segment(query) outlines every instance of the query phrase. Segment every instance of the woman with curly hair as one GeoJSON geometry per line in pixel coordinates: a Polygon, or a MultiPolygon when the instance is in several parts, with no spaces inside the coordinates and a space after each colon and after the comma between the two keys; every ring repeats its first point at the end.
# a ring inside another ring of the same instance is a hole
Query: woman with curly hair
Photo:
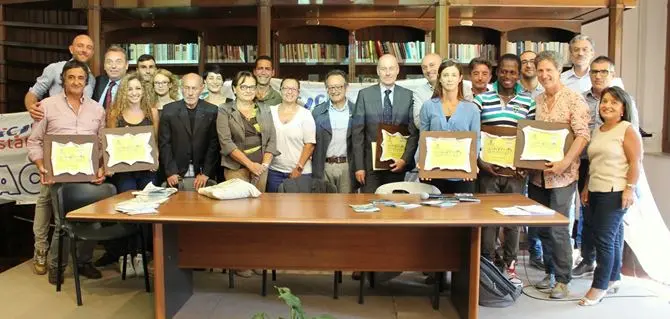
{"type": "Polygon", "coordinates": [[[155,95],[153,107],[160,111],[167,104],[175,101],[179,99],[179,79],[169,71],[165,69],[158,69],[155,74],[153,80],[153,92],[155,95]]]}
{"type": "MultiPolygon", "coordinates": [[[[125,76],[120,83],[116,97],[107,117],[107,127],[112,128],[146,126],[153,126],[155,135],[157,133],[158,123],[158,113],[157,109],[152,107],[150,100],[144,92],[145,91],[140,78],[137,73],[130,73],[125,76]]],[[[115,174],[113,181],[119,193],[129,190],[134,190],[143,189],[148,183],[153,181],[155,173],[151,171],[138,171],[134,172],[124,172],[115,174]]]]}

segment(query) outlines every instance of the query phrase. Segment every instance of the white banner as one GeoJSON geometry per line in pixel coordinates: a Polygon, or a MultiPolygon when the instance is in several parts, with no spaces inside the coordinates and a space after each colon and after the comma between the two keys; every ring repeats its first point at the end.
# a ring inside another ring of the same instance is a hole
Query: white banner
{"type": "Polygon", "coordinates": [[[35,165],[28,160],[27,140],[30,135],[33,121],[27,112],[20,113],[0,114],[0,203],[4,202],[15,201],[19,204],[31,204],[35,202],[40,189],[40,178],[35,165]]]}

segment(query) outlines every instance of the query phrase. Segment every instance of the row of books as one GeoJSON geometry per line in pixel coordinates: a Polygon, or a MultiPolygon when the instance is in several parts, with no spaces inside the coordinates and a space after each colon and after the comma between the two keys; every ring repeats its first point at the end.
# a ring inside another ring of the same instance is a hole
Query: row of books
{"type": "Polygon", "coordinates": [[[128,56],[129,63],[134,64],[141,55],[146,54],[153,55],[158,65],[159,64],[184,63],[198,63],[199,57],[199,46],[197,43],[175,44],[152,44],[140,43],[138,44],[132,43],[130,44],[121,44],[120,46],[125,49],[128,56]]]}
{"type": "Polygon", "coordinates": [[[525,51],[530,51],[539,52],[549,50],[556,51],[560,54],[563,59],[564,65],[569,64],[569,57],[570,53],[569,48],[569,43],[557,42],[537,42],[527,41],[509,42],[509,40],[506,44],[505,53],[511,53],[519,55],[525,51]]]}
{"type": "Polygon", "coordinates": [[[400,63],[420,63],[426,52],[434,52],[434,43],[430,43],[430,47],[427,51],[425,41],[402,42],[376,41],[369,40],[369,41],[355,41],[356,60],[357,62],[368,63],[376,63],[383,54],[391,54],[398,58],[400,63]]]}
{"type": "Polygon", "coordinates": [[[348,63],[348,45],[332,44],[319,43],[305,44],[300,43],[298,44],[280,44],[280,62],[285,63],[348,63]]]}
{"type": "Polygon", "coordinates": [[[250,63],[255,61],[257,56],[257,45],[207,45],[207,63],[250,63]]]}
{"type": "Polygon", "coordinates": [[[496,46],[492,44],[448,44],[448,57],[451,59],[455,59],[462,63],[469,63],[473,59],[478,57],[485,58],[491,61],[495,61],[497,58],[496,52],[497,50],[496,46]]]}

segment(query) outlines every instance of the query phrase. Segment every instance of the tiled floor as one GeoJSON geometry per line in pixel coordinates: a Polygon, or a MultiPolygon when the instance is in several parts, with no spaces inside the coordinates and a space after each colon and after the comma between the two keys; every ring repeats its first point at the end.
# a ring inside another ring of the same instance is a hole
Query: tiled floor
{"type": "MultiPolygon", "coordinates": [[[[0,318],[129,318],[153,318],[153,295],[143,291],[143,281],[136,278],[130,278],[123,283],[118,272],[112,269],[106,269],[102,280],[83,280],[84,306],[77,308],[72,277],[66,271],[66,280],[61,293],[56,293],[54,286],[48,284],[46,276],[32,275],[29,262],[19,266],[0,274],[0,318]]],[[[300,298],[308,315],[329,314],[336,318],[407,319],[458,318],[446,295],[442,298],[440,311],[432,310],[428,296],[432,287],[420,283],[420,275],[411,273],[407,274],[386,284],[378,284],[376,288],[367,290],[364,306],[357,304],[358,283],[345,276],[342,286],[342,297],[338,300],[332,300],[332,275],[328,273],[297,274],[293,273],[279,273],[276,285],[290,287],[300,298]]],[[[575,300],[563,301],[551,301],[537,300],[524,295],[513,306],[501,309],[480,307],[480,318],[540,318],[544,319],[619,318],[670,319],[670,299],[667,287],[632,278],[625,278],[623,287],[615,299],[611,297],[595,307],[578,307],[575,300]],[[667,294],[662,297],[623,297],[628,296],[649,296],[667,294]]],[[[260,278],[236,278],[236,288],[228,289],[228,276],[220,273],[197,272],[195,276],[196,292],[176,318],[223,318],[227,319],[250,318],[256,313],[265,312],[271,318],[288,317],[288,307],[276,298],[276,292],[270,289],[267,297],[260,297],[260,278]]],[[[574,280],[571,285],[571,297],[580,298],[590,285],[590,278],[574,280]]],[[[528,277],[535,281],[541,279],[542,273],[528,268],[528,277]]],[[[526,292],[532,296],[542,298],[547,296],[527,287],[526,292]]],[[[525,277],[524,269],[520,265],[519,274],[525,277]]]]}

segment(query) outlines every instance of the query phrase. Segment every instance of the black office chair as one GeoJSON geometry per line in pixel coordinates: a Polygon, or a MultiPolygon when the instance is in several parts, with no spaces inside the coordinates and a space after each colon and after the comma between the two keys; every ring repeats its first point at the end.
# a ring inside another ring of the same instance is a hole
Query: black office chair
{"type": "MultiPolygon", "coordinates": [[[[106,226],[96,222],[92,223],[78,223],[68,221],[65,217],[69,212],[115,195],[117,190],[114,185],[106,183],[99,185],[88,183],[68,183],[55,185],[56,191],[51,193],[56,195],[56,212],[63,222],[55,235],[59,236],[57,264],[57,291],[61,290],[63,240],[66,233],[70,242],[77,301],[78,306],[82,305],[81,289],[77,264],[77,254],[76,245],[78,241],[98,241],[113,240],[131,237],[139,237],[142,259],[146,261],[146,256],[144,237],[140,227],[133,224],[116,223],[106,226]]],[[[146,262],[143,265],[145,275],[144,279],[146,292],[150,292],[149,275],[146,262]]],[[[125,250],[124,255],[122,274],[122,279],[125,280],[127,252],[125,250]]]]}
{"type": "MultiPolygon", "coordinates": [[[[297,178],[285,180],[278,188],[278,193],[337,193],[337,189],[336,186],[329,182],[322,179],[313,178],[309,176],[304,175],[297,178]]],[[[342,275],[341,271],[335,271],[334,276],[334,287],[333,298],[338,300],[339,294],[339,284],[342,280],[342,275]]],[[[266,297],[267,287],[267,271],[265,268],[262,273],[262,280],[261,295],[266,297]]],[[[276,281],[276,270],[272,269],[272,281],[276,281]]]]}

